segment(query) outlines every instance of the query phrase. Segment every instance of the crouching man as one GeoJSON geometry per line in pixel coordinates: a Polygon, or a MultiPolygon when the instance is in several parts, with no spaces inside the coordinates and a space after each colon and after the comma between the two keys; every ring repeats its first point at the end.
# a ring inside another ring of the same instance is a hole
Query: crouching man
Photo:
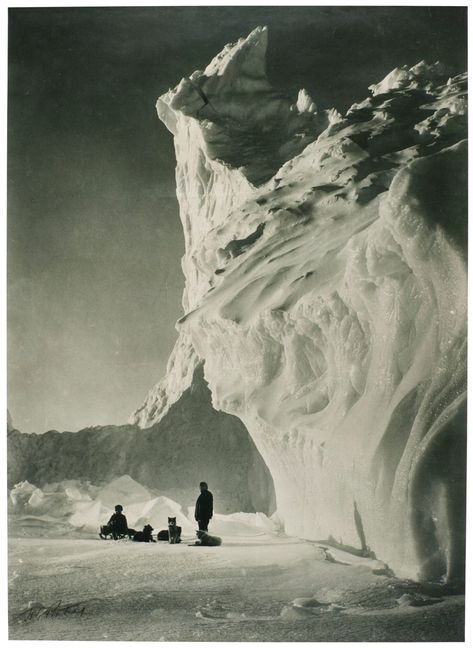
{"type": "Polygon", "coordinates": [[[107,525],[102,526],[100,530],[100,537],[102,538],[108,535],[112,535],[113,539],[117,540],[120,536],[129,535],[132,530],[128,530],[127,520],[124,514],[122,513],[123,509],[122,505],[115,505],[115,513],[111,517],[107,525]]]}

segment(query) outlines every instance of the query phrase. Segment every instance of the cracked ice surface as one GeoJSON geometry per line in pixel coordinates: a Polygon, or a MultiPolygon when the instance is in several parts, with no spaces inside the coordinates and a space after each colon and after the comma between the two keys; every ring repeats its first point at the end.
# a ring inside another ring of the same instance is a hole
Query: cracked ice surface
{"type": "MultiPolygon", "coordinates": [[[[462,575],[464,546],[464,475],[466,346],[466,75],[450,78],[439,64],[397,69],[371,88],[371,97],[351,107],[343,118],[334,110],[318,113],[316,105],[304,90],[293,102],[280,97],[265,78],[266,28],[257,28],[246,38],[226,47],[203,72],[197,71],[157,101],[158,114],[175,136],[177,191],[186,241],[184,315],[180,323],[181,337],[203,361],[215,408],[241,417],[273,475],[279,513],[289,534],[316,540],[331,538],[342,545],[354,546],[387,562],[397,575],[426,579],[453,579],[462,575]]],[[[139,423],[147,424],[145,409],[139,423]]]]}

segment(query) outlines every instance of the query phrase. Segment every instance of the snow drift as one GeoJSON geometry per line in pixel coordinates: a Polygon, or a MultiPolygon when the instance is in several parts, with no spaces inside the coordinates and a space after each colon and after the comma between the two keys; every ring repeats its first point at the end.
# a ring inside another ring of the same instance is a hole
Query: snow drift
{"type": "MultiPolygon", "coordinates": [[[[214,407],[237,416],[244,422],[274,478],[278,509],[287,533],[318,540],[327,539],[376,554],[400,575],[423,579],[452,579],[463,575],[464,523],[466,276],[465,247],[466,215],[466,75],[450,77],[440,64],[397,69],[371,88],[371,96],[350,108],[344,118],[334,110],[320,112],[305,89],[292,102],[270,87],[265,75],[266,28],[257,28],[246,38],[226,47],[203,71],[197,71],[157,100],[157,113],[175,137],[177,193],[186,242],[184,316],[180,322],[181,344],[203,360],[214,407]]],[[[145,427],[153,407],[152,395],[136,418],[145,427]]]]}

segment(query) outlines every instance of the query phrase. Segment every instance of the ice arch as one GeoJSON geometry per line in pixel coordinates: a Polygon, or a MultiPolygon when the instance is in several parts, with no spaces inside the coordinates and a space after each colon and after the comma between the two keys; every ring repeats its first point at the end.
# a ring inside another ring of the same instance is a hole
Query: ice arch
{"type": "Polygon", "coordinates": [[[370,87],[371,96],[341,116],[334,110],[320,112],[305,90],[292,102],[270,87],[265,75],[266,28],[256,28],[247,38],[226,46],[204,71],[197,71],[157,100],[158,114],[175,137],[177,193],[186,241],[184,315],[179,324],[182,339],[205,364],[205,376],[211,388],[214,407],[241,417],[274,477],[278,510],[289,533],[372,550],[401,577],[453,580],[463,574],[466,357],[466,264],[465,259],[466,185],[466,75],[450,78],[440,64],[395,69],[380,83],[370,87]]]}

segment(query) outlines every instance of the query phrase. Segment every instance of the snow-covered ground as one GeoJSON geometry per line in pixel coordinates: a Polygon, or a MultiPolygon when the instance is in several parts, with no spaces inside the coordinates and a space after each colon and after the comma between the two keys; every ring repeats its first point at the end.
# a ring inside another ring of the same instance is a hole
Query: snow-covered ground
{"type": "Polygon", "coordinates": [[[55,538],[11,537],[9,561],[10,605],[10,639],[175,641],[180,640],[213,641],[443,641],[462,640],[464,620],[463,596],[448,594],[439,587],[424,587],[373,572],[374,561],[362,559],[313,543],[262,532],[255,529],[250,536],[224,536],[222,547],[188,547],[189,535],[181,545],[135,543],[125,540],[115,542],[77,536],[55,538]]]}
{"type": "Polygon", "coordinates": [[[11,490],[9,501],[9,588],[10,639],[181,640],[286,640],[290,641],[377,640],[453,640],[462,638],[464,606],[462,592],[435,584],[429,587],[395,579],[387,564],[363,555],[361,551],[346,552],[328,543],[305,541],[285,535],[277,512],[270,519],[262,513],[214,513],[209,530],[224,539],[221,547],[187,546],[195,541],[194,506],[176,502],[142,486],[126,474],[106,484],[96,485],[76,480],[52,483],[40,489],[24,480],[11,490]],[[179,546],[166,543],[141,544],[127,540],[103,541],[98,538],[99,525],[107,522],[116,503],[122,504],[130,526],[138,529],[150,522],[155,532],[166,527],[168,516],[175,517],[182,528],[183,542],[179,546]]]}

